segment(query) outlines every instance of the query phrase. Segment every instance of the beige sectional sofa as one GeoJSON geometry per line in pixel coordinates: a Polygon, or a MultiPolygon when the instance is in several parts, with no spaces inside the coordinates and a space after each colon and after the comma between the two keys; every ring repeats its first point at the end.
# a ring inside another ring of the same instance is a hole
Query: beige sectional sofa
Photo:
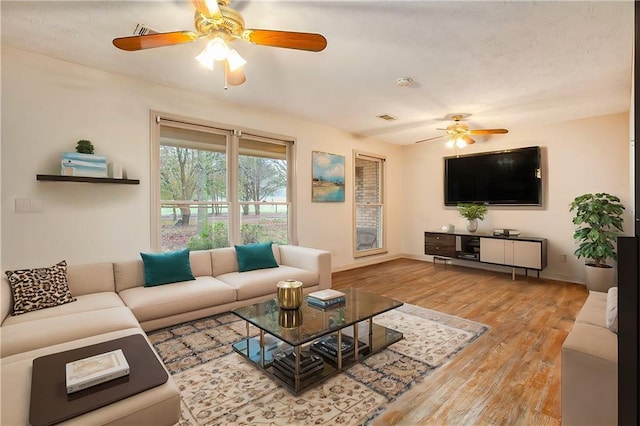
{"type": "Polygon", "coordinates": [[[561,377],[562,393],[562,425],[589,425],[617,425],[618,368],[618,343],[617,334],[609,329],[606,322],[607,314],[607,293],[591,291],[577,318],[573,327],[562,346],[562,373],[561,377]]]}
{"type": "MultiPolygon", "coordinates": [[[[28,424],[32,361],[38,357],[130,335],[136,334],[227,311],[239,306],[274,297],[277,282],[284,279],[297,279],[304,283],[305,293],[331,287],[331,258],[329,252],[296,246],[274,245],[272,250],[279,267],[239,272],[234,248],[226,248],[191,252],[189,256],[194,280],[149,287],[144,287],[144,266],[141,260],[93,264],[67,267],[67,279],[70,292],[77,300],[71,303],[11,316],[13,303],[10,285],[4,276],[2,286],[0,341],[1,407],[0,424],[7,426],[28,424]]],[[[70,420],[67,424],[174,424],[179,420],[180,412],[179,390],[170,377],[165,384],[70,420]]]]}

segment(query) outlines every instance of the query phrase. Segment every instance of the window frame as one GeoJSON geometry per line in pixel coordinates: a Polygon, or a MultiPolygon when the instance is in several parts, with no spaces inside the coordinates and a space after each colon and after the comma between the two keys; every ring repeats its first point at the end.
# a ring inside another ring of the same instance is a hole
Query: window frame
{"type": "Polygon", "coordinates": [[[353,150],[353,174],[352,172],[353,183],[353,243],[352,247],[353,251],[353,257],[355,258],[388,253],[386,233],[386,175],[386,157],[381,155],[357,150],[353,150]],[[378,232],[382,241],[379,247],[362,250],[357,249],[358,244],[357,231],[358,226],[357,209],[362,206],[379,206],[380,210],[380,228],[378,232]],[[379,188],[379,202],[374,204],[370,203],[358,203],[357,196],[357,166],[356,168],[357,159],[361,159],[365,160],[378,162],[380,165],[380,170],[378,186],[379,188]]]}
{"type": "Polygon", "coordinates": [[[287,179],[287,198],[286,202],[288,211],[287,222],[289,244],[294,245],[298,244],[296,220],[296,156],[296,142],[295,138],[226,124],[213,122],[151,110],[150,116],[150,249],[155,252],[160,252],[162,248],[161,221],[160,170],[160,128],[164,125],[190,130],[211,132],[215,134],[224,135],[227,139],[227,147],[226,151],[227,161],[227,195],[229,230],[229,242],[231,247],[235,244],[242,244],[240,235],[241,209],[238,193],[239,181],[238,182],[239,147],[240,139],[244,136],[249,136],[253,139],[271,143],[286,145],[287,179]]]}

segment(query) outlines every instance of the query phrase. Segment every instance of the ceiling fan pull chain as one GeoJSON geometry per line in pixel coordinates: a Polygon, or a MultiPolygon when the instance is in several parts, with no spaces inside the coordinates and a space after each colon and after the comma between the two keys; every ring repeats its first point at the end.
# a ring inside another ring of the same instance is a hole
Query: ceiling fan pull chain
{"type": "Polygon", "coordinates": [[[228,70],[226,69],[229,68],[225,66],[224,69],[224,90],[228,90],[228,83],[227,74],[228,70]]]}

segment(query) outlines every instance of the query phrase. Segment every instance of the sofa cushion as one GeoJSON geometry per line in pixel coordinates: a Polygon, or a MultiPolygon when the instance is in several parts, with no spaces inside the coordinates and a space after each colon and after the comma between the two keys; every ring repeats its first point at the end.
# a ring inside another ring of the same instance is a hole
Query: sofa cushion
{"type": "Polygon", "coordinates": [[[35,321],[29,321],[2,327],[1,346],[1,356],[4,357],[18,353],[32,350],[108,332],[140,326],[129,309],[125,307],[115,307],[94,311],[73,313],[66,315],[40,319],[35,321]]]}
{"type": "MultiPolygon", "coordinates": [[[[34,358],[94,344],[134,334],[142,334],[141,330],[137,327],[96,335],[90,337],[32,351],[18,354],[8,358],[3,358],[0,370],[3,390],[11,388],[11,392],[1,392],[0,425],[29,425],[29,419],[31,384],[31,369],[34,358]]],[[[178,388],[171,376],[166,383],[109,405],[92,411],[64,422],[65,425],[174,425],[180,420],[180,401],[178,388]]]]}
{"type": "Polygon", "coordinates": [[[145,286],[153,286],[171,283],[186,281],[195,279],[192,272],[190,262],[188,249],[164,253],[140,253],[144,264],[145,286]]]}
{"type": "Polygon", "coordinates": [[[5,271],[11,287],[13,299],[13,308],[12,315],[17,315],[32,311],[56,306],[72,302],[76,300],[71,294],[67,282],[67,266],[66,261],[62,261],[51,267],[5,271]]]}
{"type": "Polygon", "coordinates": [[[278,264],[273,254],[272,243],[260,243],[235,246],[239,272],[245,272],[259,269],[274,268],[278,267],[278,264]]]}
{"type": "Polygon", "coordinates": [[[618,287],[610,287],[607,294],[606,313],[606,324],[609,330],[615,333],[619,332],[618,331],[618,287]]]}
{"type": "Polygon", "coordinates": [[[606,303],[607,293],[594,291],[590,291],[586,301],[577,316],[575,322],[580,323],[589,324],[601,327],[606,328],[605,317],[606,319],[606,303]]]}
{"type": "MultiPolygon", "coordinates": [[[[144,262],[139,258],[138,260],[115,262],[113,265],[113,271],[114,275],[116,292],[135,287],[143,286],[145,281],[144,274],[144,262]]],[[[190,251],[189,256],[192,272],[195,277],[202,276],[213,276],[212,267],[212,250],[204,251],[190,251]]]]}
{"type": "Polygon", "coordinates": [[[115,292],[103,292],[78,296],[76,302],[57,306],[51,308],[34,311],[16,316],[8,316],[2,324],[4,326],[59,316],[83,312],[88,312],[117,307],[126,307],[121,299],[115,292]]]}
{"type": "Polygon", "coordinates": [[[277,282],[282,280],[291,279],[298,280],[303,282],[303,287],[316,286],[319,282],[319,274],[310,271],[283,265],[278,266],[280,267],[274,268],[257,270],[245,272],[235,272],[221,275],[216,278],[223,281],[237,290],[237,300],[245,300],[270,294],[276,295],[277,291],[277,282]]]}
{"type": "Polygon", "coordinates": [[[68,265],[67,270],[67,275],[68,285],[71,293],[75,298],[81,295],[104,292],[115,292],[114,276],[113,269],[113,263],[102,262],[104,263],[97,263],[81,265],[68,265]]]}
{"type": "Polygon", "coordinates": [[[236,300],[236,291],[230,286],[212,277],[197,277],[192,281],[186,281],[164,286],[148,287],[135,287],[121,291],[119,295],[131,310],[137,319],[141,322],[192,311],[198,310],[212,306],[233,302],[236,300]]]}

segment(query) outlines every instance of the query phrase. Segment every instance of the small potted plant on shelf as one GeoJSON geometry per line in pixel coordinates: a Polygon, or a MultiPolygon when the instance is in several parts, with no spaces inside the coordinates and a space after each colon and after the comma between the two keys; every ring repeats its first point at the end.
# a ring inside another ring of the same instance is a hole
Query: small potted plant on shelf
{"type": "Polygon", "coordinates": [[[77,153],[88,154],[94,154],[94,147],[92,143],[88,140],[79,140],[77,143],[76,147],[76,151],[77,153]]]}
{"type": "Polygon", "coordinates": [[[488,210],[487,206],[483,204],[460,204],[457,206],[460,216],[468,220],[467,230],[472,233],[476,231],[478,226],[478,220],[483,220],[488,210]]]}
{"type": "Polygon", "coordinates": [[[574,212],[573,224],[577,227],[573,235],[574,239],[579,245],[574,254],[579,258],[591,259],[585,265],[585,280],[588,289],[602,292],[606,292],[614,283],[614,269],[606,263],[608,259],[616,260],[615,242],[619,233],[623,231],[623,220],[622,215],[625,208],[618,197],[607,193],[600,193],[592,194],[588,193],[575,198],[570,205],[570,212],[574,212]]]}

